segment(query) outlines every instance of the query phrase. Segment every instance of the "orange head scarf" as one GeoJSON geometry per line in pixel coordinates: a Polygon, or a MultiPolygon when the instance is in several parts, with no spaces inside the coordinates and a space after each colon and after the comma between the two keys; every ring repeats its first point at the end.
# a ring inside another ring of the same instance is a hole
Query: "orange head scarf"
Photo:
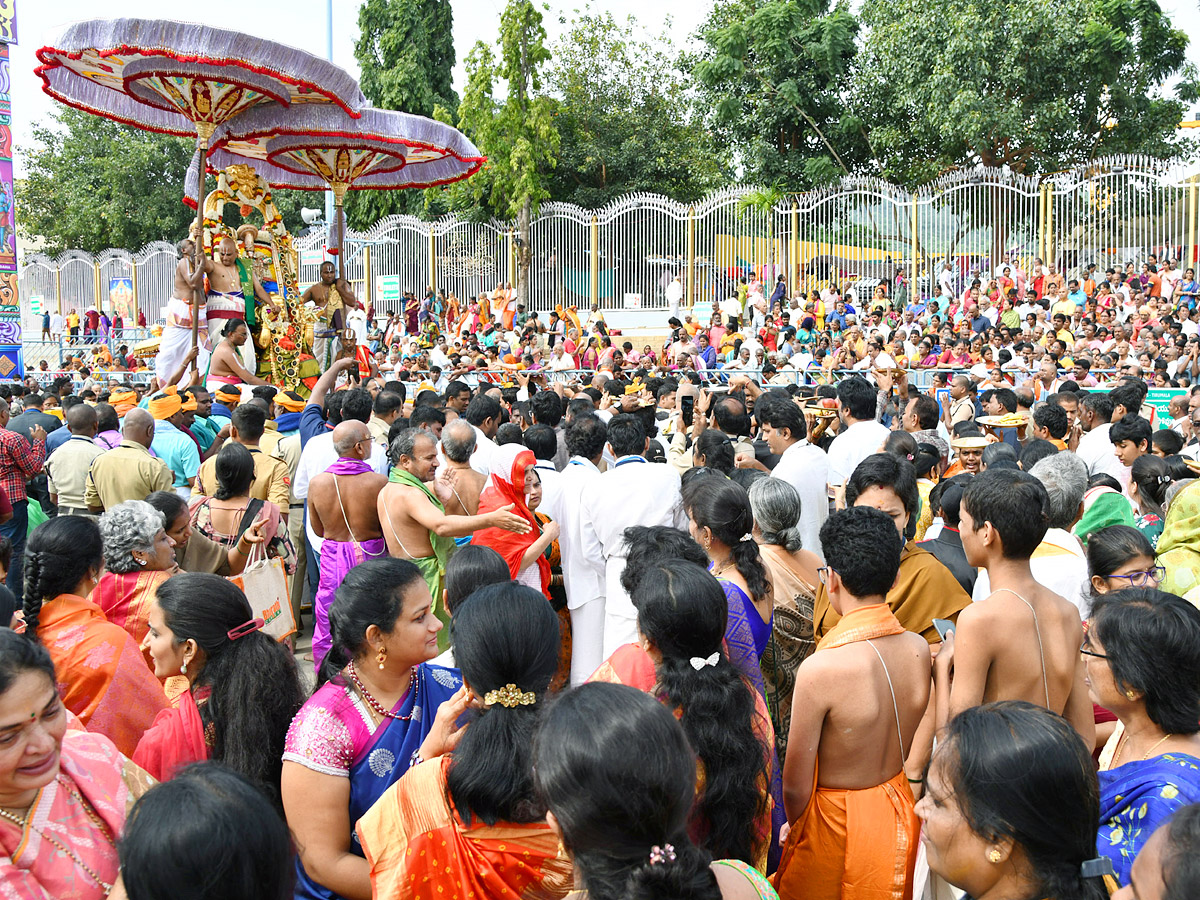
{"type": "Polygon", "coordinates": [[[110,393],[108,402],[114,407],[118,417],[122,417],[137,405],[137,395],[135,391],[131,390],[118,390],[110,393]]]}
{"type": "Polygon", "coordinates": [[[288,391],[277,393],[274,399],[274,404],[288,412],[298,412],[302,411],[307,401],[294,392],[288,391]]]}
{"type": "Polygon", "coordinates": [[[183,403],[174,386],[170,386],[158,395],[150,400],[148,404],[149,413],[157,420],[163,420],[168,419],[182,409],[183,403]]]}
{"type": "MultiPolygon", "coordinates": [[[[527,534],[518,534],[494,527],[476,531],[470,543],[493,548],[504,558],[514,579],[519,573],[523,556],[528,549],[540,536],[541,530],[538,521],[527,505],[525,496],[526,468],[537,463],[533,452],[519,444],[507,444],[496,449],[492,462],[492,472],[480,497],[478,513],[483,514],[512,505],[512,512],[526,519],[532,528],[527,534]]],[[[548,595],[550,564],[543,553],[535,563],[539,570],[542,593],[548,595]]]]}

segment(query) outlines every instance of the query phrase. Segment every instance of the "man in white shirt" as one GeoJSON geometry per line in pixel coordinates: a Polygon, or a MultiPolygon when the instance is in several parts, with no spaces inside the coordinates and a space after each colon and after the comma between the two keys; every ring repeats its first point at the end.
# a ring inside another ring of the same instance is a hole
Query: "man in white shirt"
{"type": "Polygon", "coordinates": [[[1080,438],[1075,452],[1087,467],[1089,476],[1104,473],[1116,478],[1125,488],[1129,485],[1130,469],[1122,464],[1115,454],[1109,433],[1113,404],[1107,393],[1087,393],[1080,397],[1078,417],[1083,433],[1080,438]]]}
{"type": "Polygon", "coordinates": [[[471,468],[484,475],[491,475],[491,464],[498,447],[493,440],[499,427],[501,418],[501,405],[498,400],[485,394],[480,394],[473,398],[462,415],[476,431],[476,447],[471,459],[471,468]]]}
{"type": "Polygon", "coordinates": [[[570,461],[559,475],[559,490],[548,506],[544,498],[541,510],[560,524],[559,548],[572,631],[571,685],[583,683],[604,661],[603,643],[606,583],[603,559],[589,557],[584,548],[584,523],[592,514],[581,497],[588,487],[601,479],[600,465],[608,432],[605,424],[594,415],[582,415],[575,418],[565,430],[570,461]]]}
{"type": "Polygon", "coordinates": [[[867,457],[877,452],[889,433],[889,429],[876,420],[877,393],[874,387],[861,376],[853,376],[843,379],[837,386],[838,410],[844,426],[829,448],[827,480],[831,489],[842,486],[860,462],[867,457]]]}
{"type": "MultiPolygon", "coordinates": [[[[306,501],[311,479],[324,472],[339,459],[339,452],[334,448],[332,431],[326,431],[310,438],[304,446],[300,456],[292,488],[292,492],[298,501],[306,501]]],[[[355,388],[346,392],[341,409],[341,421],[360,421],[366,424],[371,417],[372,401],[369,392],[362,388],[355,388]]],[[[371,456],[367,461],[373,471],[387,475],[390,469],[385,448],[372,440],[371,456]]],[[[311,519],[307,519],[305,524],[310,544],[318,554],[323,541],[312,529],[311,519]]]]}
{"type": "Polygon", "coordinates": [[[684,289],[680,278],[677,274],[666,289],[665,294],[669,310],[669,317],[678,318],[680,303],[684,293],[684,289]]]}
{"type": "Polygon", "coordinates": [[[952,267],[950,263],[945,263],[939,276],[938,280],[942,296],[951,299],[954,297],[952,267]]]}
{"type": "Polygon", "coordinates": [[[637,640],[637,612],[619,580],[625,565],[625,528],[635,525],[666,525],[686,530],[688,521],[680,494],[680,477],[673,467],[648,462],[643,455],[648,447],[648,439],[639,419],[631,414],[618,414],[608,422],[607,443],[615,460],[607,472],[584,487],[581,496],[582,507],[587,513],[582,529],[582,544],[585,557],[601,562],[604,568],[606,589],[604,601],[602,658],[606,658],[620,646],[637,640]]]}
{"type": "MultiPolygon", "coordinates": [[[[785,392],[771,391],[759,397],[755,405],[755,415],[771,453],[781,456],[770,476],[791,484],[800,495],[801,515],[798,525],[803,547],[824,560],[820,538],[820,529],[828,517],[829,507],[825,485],[828,477],[828,459],[825,452],[805,439],[805,423],[800,408],[785,392]]],[[[751,467],[740,453],[737,462],[740,467],[751,467]]]]}

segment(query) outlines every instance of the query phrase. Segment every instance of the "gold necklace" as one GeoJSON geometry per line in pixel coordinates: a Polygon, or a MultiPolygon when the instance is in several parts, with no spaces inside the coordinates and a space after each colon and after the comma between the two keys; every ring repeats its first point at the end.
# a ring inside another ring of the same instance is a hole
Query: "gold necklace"
{"type": "MultiPolygon", "coordinates": [[[[1110,768],[1116,768],[1123,752],[1128,742],[1128,732],[1124,732],[1110,768]]],[[[1169,739],[1173,735],[1167,734],[1160,739],[1142,755],[1141,761],[1146,761],[1155,750],[1169,739]]]]}
{"type": "MultiPolygon", "coordinates": [[[[65,845],[52,836],[32,826],[28,821],[29,813],[22,817],[14,814],[6,809],[0,808],[0,817],[12,822],[23,831],[27,828],[73,860],[102,890],[105,897],[110,894],[113,885],[102,880],[96,872],[90,867],[69,847],[65,845]]],[[[115,846],[115,840],[110,829],[94,811],[84,797],[73,788],[65,785],[70,793],[78,802],[89,819],[108,843],[115,846]]]]}

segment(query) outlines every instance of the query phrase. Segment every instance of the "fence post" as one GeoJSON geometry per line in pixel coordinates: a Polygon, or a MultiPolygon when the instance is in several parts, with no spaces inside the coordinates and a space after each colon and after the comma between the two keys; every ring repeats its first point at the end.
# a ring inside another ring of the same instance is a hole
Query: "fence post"
{"type": "Polygon", "coordinates": [[[508,250],[508,277],[505,281],[510,284],[515,284],[517,279],[516,276],[516,253],[514,241],[514,232],[511,227],[507,232],[508,250]]]}
{"type": "Polygon", "coordinates": [[[1043,260],[1044,264],[1048,266],[1054,264],[1055,241],[1054,235],[1053,186],[1052,181],[1044,184],[1046,196],[1046,245],[1043,260]]]}
{"type": "MultiPolygon", "coordinates": [[[[918,224],[918,194],[912,194],[911,209],[912,265],[911,263],[910,282],[911,302],[919,302],[921,298],[918,285],[919,267],[918,257],[919,253],[918,224]]],[[[932,296],[932,283],[931,285],[930,296],[932,296]]]]}
{"type": "Polygon", "coordinates": [[[1046,189],[1047,185],[1043,183],[1039,189],[1038,222],[1038,255],[1044,262],[1046,258],[1046,189]]]}
{"type": "Polygon", "coordinates": [[[63,315],[62,308],[61,285],[61,268],[55,260],[55,292],[59,315],[63,315]]]}
{"type": "Polygon", "coordinates": [[[429,280],[429,288],[436,291],[436,247],[435,230],[432,224],[429,231],[428,244],[429,280]]]}
{"type": "Polygon", "coordinates": [[[590,269],[590,304],[599,305],[599,229],[597,215],[592,215],[590,225],[590,249],[589,253],[590,269]]]}
{"type": "Polygon", "coordinates": [[[1197,220],[1200,215],[1200,174],[1190,177],[1188,198],[1189,221],[1187,243],[1187,256],[1183,263],[1183,268],[1194,267],[1197,245],[1200,241],[1200,237],[1197,233],[1197,220]]]}
{"type": "Polygon", "coordinates": [[[689,206],[686,231],[686,239],[687,243],[686,252],[686,280],[687,304],[689,309],[694,308],[696,300],[695,268],[696,258],[695,207],[689,206]]]}
{"type": "Polygon", "coordinates": [[[362,305],[364,310],[373,305],[371,257],[371,248],[370,244],[365,244],[363,249],[364,283],[364,299],[362,305]]]}
{"type": "Polygon", "coordinates": [[[102,311],[101,290],[101,271],[98,261],[93,261],[94,273],[94,304],[98,312],[102,311]]]}
{"type": "MultiPolygon", "coordinates": [[[[787,280],[791,283],[793,297],[799,285],[799,276],[797,266],[797,261],[799,244],[798,237],[798,205],[794,200],[790,212],[790,227],[791,237],[789,255],[789,276],[787,280]]],[[[782,300],[785,307],[790,298],[786,297],[782,300]]]]}
{"type": "Polygon", "coordinates": [[[135,257],[131,264],[132,278],[133,310],[134,316],[133,325],[136,326],[137,320],[137,315],[140,308],[139,297],[138,265],[135,257]]]}

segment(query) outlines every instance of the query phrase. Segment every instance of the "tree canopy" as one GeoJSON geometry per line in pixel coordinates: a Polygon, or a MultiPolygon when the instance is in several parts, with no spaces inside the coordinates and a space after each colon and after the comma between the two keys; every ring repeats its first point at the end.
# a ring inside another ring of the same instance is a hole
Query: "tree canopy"
{"type": "Polygon", "coordinates": [[[552,199],[572,202],[589,209],[601,206],[623,194],[640,191],[660,192],[681,202],[695,201],[710,190],[728,182],[727,153],[706,126],[690,90],[690,81],[678,66],[679,54],[668,37],[638,39],[636,19],[618,23],[610,13],[584,13],[570,22],[568,32],[552,47],[552,62],[545,78],[549,91],[558,103],[555,120],[561,139],[558,161],[550,180],[552,199]]]}
{"type": "MultiPolygon", "coordinates": [[[[459,102],[451,81],[456,58],[453,40],[453,15],[450,0],[363,0],[358,16],[360,34],[353,51],[361,70],[360,83],[364,94],[375,107],[430,117],[441,107],[453,114],[459,102]]],[[[352,191],[346,198],[345,205],[349,227],[364,229],[390,213],[419,213],[424,203],[419,191],[352,191]]]]}
{"type": "Polygon", "coordinates": [[[870,128],[873,172],[909,185],[926,181],[948,169],[980,163],[1032,174],[1063,169],[1107,153],[1134,151],[1168,158],[1179,151],[1175,133],[1184,112],[1184,101],[1196,100],[1195,70],[1186,63],[1187,34],[1174,28],[1155,0],[1010,0],[1004,4],[982,0],[865,0],[861,12],[867,35],[854,81],[852,107],[870,128]],[[1176,87],[1166,87],[1178,75],[1176,87]]]}

